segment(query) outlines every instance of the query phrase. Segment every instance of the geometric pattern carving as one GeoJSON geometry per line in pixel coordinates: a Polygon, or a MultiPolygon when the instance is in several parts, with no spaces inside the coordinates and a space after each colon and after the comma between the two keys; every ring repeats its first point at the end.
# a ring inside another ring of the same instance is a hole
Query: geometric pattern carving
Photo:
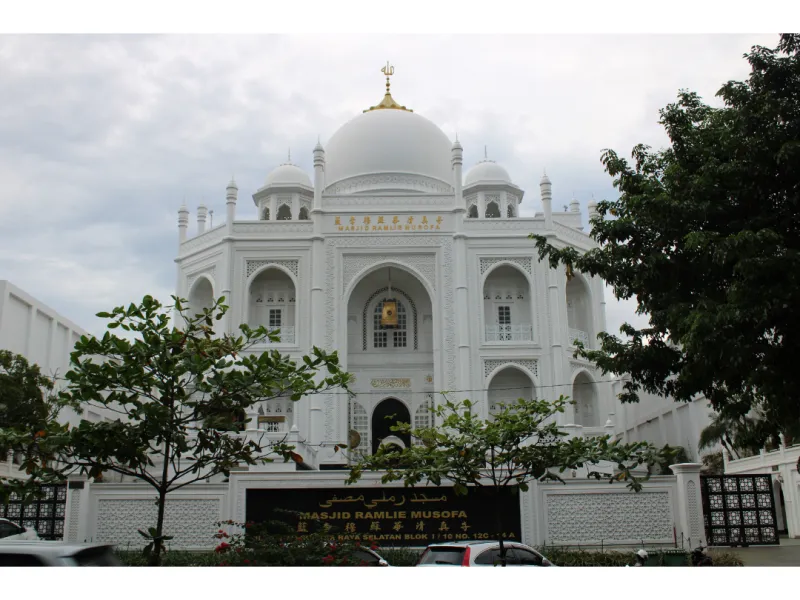
{"type": "Polygon", "coordinates": [[[486,359],[484,362],[484,378],[488,378],[495,371],[504,366],[513,365],[521,366],[538,377],[538,360],[534,359],[486,359]]]}
{"type": "Polygon", "coordinates": [[[406,389],[411,387],[411,378],[373,378],[371,381],[371,388],[390,389],[406,389]]]}
{"type": "Polygon", "coordinates": [[[480,257],[480,274],[483,275],[494,265],[500,262],[511,262],[518,265],[521,269],[529,274],[532,274],[532,264],[531,257],[480,257]]]}
{"type": "Polygon", "coordinates": [[[728,475],[724,476],[700,476],[707,544],[715,546],[766,545],[779,544],[775,508],[773,500],[770,475],[728,475]]]}
{"type": "Polygon", "coordinates": [[[243,222],[235,223],[233,229],[235,234],[246,234],[258,236],[268,234],[301,233],[313,234],[313,223],[306,221],[255,221],[251,222],[243,222]]]}
{"type": "Polygon", "coordinates": [[[436,267],[435,254],[396,254],[374,255],[347,255],[343,257],[343,290],[347,289],[352,280],[361,272],[374,265],[389,262],[396,262],[412,267],[422,275],[431,288],[435,290],[435,273],[436,267]]]}
{"type": "Polygon", "coordinates": [[[298,259],[280,260],[272,260],[268,259],[266,260],[248,260],[246,263],[246,278],[248,278],[262,266],[270,264],[281,266],[293,273],[297,278],[298,274],[298,259]]]}
{"type": "Polygon", "coordinates": [[[71,542],[78,542],[78,538],[80,511],[80,503],[83,490],[79,489],[72,489],[70,492],[70,511],[68,517],[69,520],[66,541],[71,542]]]}
{"type": "Polygon", "coordinates": [[[333,209],[342,207],[361,206],[373,208],[378,207],[388,207],[395,208],[399,205],[406,206],[439,206],[452,207],[454,201],[452,195],[442,196],[402,195],[382,196],[360,195],[349,196],[327,197],[323,200],[325,209],[333,209]]]}
{"type": "Polygon", "coordinates": [[[699,509],[697,499],[697,489],[694,481],[689,481],[687,484],[687,509],[689,513],[690,534],[693,540],[699,540],[701,536],[699,514],[699,509]]]}
{"type": "Polygon", "coordinates": [[[184,256],[194,251],[211,246],[222,240],[226,232],[226,224],[224,223],[214,228],[204,232],[204,233],[191,238],[180,244],[179,255],[184,256]]]}
{"type": "Polygon", "coordinates": [[[546,496],[547,533],[546,540],[551,543],[564,542],[615,541],[636,540],[673,540],[673,515],[668,492],[654,492],[592,493],[582,492],[571,494],[551,494],[546,496]]]}
{"type": "MultiPolygon", "coordinates": [[[[146,544],[136,529],[147,529],[155,525],[157,517],[157,508],[150,497],[139,499],[98,499],[96,521],[96,542],[113,543],[124,548],[127,544],[138,549],[146,544]]],[[[217,499],[168,499],[166,504],[164,527],[165,534],[175,536],[167,545],[176,548],[209,548],[216,545],[213,535],[217,530],[214,524],[221,519],[221,501],[217,499]]]]}

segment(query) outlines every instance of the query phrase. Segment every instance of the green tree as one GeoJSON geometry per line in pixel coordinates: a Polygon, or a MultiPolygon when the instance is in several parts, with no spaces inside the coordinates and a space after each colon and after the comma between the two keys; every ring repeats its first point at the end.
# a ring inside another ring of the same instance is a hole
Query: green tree
{"type": "MultiPolygon", "coordinates": [[[[660,450],[647,443],[622,444],[606,436],[598,437],[564,439],[566,435],[555,422],[556,415],[563,412],[568,399],[562,396],[555,402],[521,399],[500,409],[490,420],[484,420],[474,414],[471,401],[453,402],[448,400],[432,409],[440,426],[434,427],[412,428],[409,423],[399,423],[391,429],[421,442],[398,450],[383,445],[375,454],[364,457],[351,469],[347,483],[351,484],[359,480],[364,471],[383,471],[382,482],[402,481],[406,486],[427,485],[441,485],[443,481],[453,482],[455,493],[465,495],[475,486],[484,487],[495,500],[512,488],[527,492],[529,481],[563,480],[559,474],[567,470],[589,467],[607,461],[616,466],[616,474],[611,476],[592,469],[588,475],[597,479],[608,478],[610,482],[627,480],[630,488],[639,492],[642,481],[649,478],[650,469],[669,460],[673,452],[668,447],[660,450]],[[646,474],[638,477],[633,470],[639,467],[646,468],[646,474]]],[[[501,563],[505,567],[505,546],[500,538],[501,563]]],[[[495,510],[497,531],[501,531],[501,514],[495,510]]]]}
{"type": "Polygon", "coordinates": [[[601,332],[599,350],[579,349],[578,354],[595,362],[606,373],[630,373],[620,398],[624,402],[638,401],[638,390],[672,396],[677,401],[690,401],[703,394],[717,413],[733,402],[761,412],[764,427],[774,435],[800,420],[800,373],[795,364],[800,351],[800,322],[796,308],[800,300],[800,98],[800,35],[786,34],[775,49],[754,46],[746,56],[752,70],[746,82],[729,81],[717,93],[724,106],[717,108],[704,104],[695,92],[681,91],[677,101],[659,112],[672,145],[656,152],[641,144],[632,149],[633,166],[612,150],[605,150],[601,160],[620,194],[618,200],[599,203],[591,234],[599,246],[582,254],[572,248],[555,248],[545,237],[534,235],[540,258],[547,258],[551,266],[565,265],[568,277],[577,271],[601,277],[611,286],[616,299],[636,298],[638,314],[649,316],[649,324],[639,330],[626,323],[620,329],[627,339],[601,332]]]}
{"type": "MultiPolygon", "coordinates": [[[[64,402],[103,408],[118,416],[117,420],[94,423],[85,420],[70,430],[51,422],[43,439],[58,456],[58,464],[40,462],[28,468],[32,475],[24,484],[30,487],[41,480],[81,473],[97,479],[105,472],[113,472],[148,483],[156,493],[157,516],[155,526],[140,532],[148,541],[145,551],[157,565],[166,540],[172,539],[164,534],[164,513],[168,494],[193,483],[221,474],[228,475],[232,468],[278,457],[299,459],[288,444],[249,438],[238,433],[244,415],[256,402],[286,395],[293,400],[348,384],[349,376],[339,368],[337,353],[328,354],[316,348],[298,364],[275,350],[261,353],[248,352],[268,340],[278,341],[277,333],[242,325],[240,335],[213,335],[213,324],[227,312],[223,297],[197,315],[189,315],[184,300],[173,297],[174,306],[166,307],[148,295],[139,303],[97,315],[110,321],[102,338],[82,336],[71,356],[71,370],[66,374],[67,388],[59,394],[64,402]],[[185,324],[182,328],[169,325],[173,307],[185,324]],[[112,333],[118,328],[130,333],[126,338],[112,333]]],[[[23,440],[27,432],[11,430],[0,431],[0,440],[23,440]]]]}
{"type": "MultiPolygon", "coordinates": [[[[54,459],[55,455],[48,442],[44,439],[51,423],[56,422],[62,409],[69,404],[55,394],[54,378],[43,374],[39,366],[28,362],[25,357],[6,350],[0,350],[0,461],[12,454],[18,460],[20,469],[24,471],[31,470],[37,465],[54,459]],[[4,435],[11,427],[14,431],[14,435],[4,435]]],[[[7,477],[0,477],[0,502],[7,501],[13,486],[7,477]]],[[[33,490],[26,490],[25,496],[31,497],[33,490]]]]}

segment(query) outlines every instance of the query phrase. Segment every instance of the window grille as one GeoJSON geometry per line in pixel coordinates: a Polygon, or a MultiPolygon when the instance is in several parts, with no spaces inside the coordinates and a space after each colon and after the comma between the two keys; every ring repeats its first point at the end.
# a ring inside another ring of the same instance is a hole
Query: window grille
{"type": "Polygon", "coordinates": [[[275,328],[280,328],[282,323],[281,309],[269,309],[269,327],[274,329],[275,328]]]}
{"type": "Polygon", "coordinates": [[[397,309],[398,325],[395,327],[386,327],[381,324],[381,320],[384,302],[389,301],[386,299],[376,304],[373,314],[373,346],[376,348],[386,348],[390,347],[401,348],[407,347],[407,313],[404,306],[401,302],[394,300],[390,300],[396,302],[397,309]]]}

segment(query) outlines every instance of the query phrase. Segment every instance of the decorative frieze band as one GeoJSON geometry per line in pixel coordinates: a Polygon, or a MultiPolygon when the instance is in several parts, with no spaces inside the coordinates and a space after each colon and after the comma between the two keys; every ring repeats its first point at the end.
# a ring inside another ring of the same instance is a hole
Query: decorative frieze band
{"type": "Polygon", "coordinates": [[[521,269],[529,274],[532,274],[532,261],[531,257],[480,257],[480,274],[483,275],[495,265],[501,262],[510,262],[518,265],[521,269]]]}
{"type": "Polygon", "coordinates": [[[371,387],[378,389],[407,389],[411,388],[411,378],[373,378],[371,381],[371,387]]]}

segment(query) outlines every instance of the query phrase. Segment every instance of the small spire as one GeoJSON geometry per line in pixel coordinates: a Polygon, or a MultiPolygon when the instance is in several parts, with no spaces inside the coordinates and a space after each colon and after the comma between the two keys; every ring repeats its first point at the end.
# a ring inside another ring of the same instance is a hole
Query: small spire
{"type": "Polygon", "coordinates": [[[289,146],[287,155],[288,159],[288,163],[291,164],[291,150],[289,146]]]}
{"type": "Polygon", "coordinates": [[[386,78],[386,90],[384,98],[380,103],[365,110],[362,112],[367,112],[380,109],[394,109],[403,110],[408,112],[412,112],[414,111],[398,104],[392,97],[390,91],[390,78],[394,73],[394,67],[387,61],[386,66],[381,69],[381,72],[385,74],[386,78]]]}
{"type": "Polygon", "coordinates": [[[488,154],[487,145],[484,145],[484,159],[487,160],[488,160],[488,154]]]}

